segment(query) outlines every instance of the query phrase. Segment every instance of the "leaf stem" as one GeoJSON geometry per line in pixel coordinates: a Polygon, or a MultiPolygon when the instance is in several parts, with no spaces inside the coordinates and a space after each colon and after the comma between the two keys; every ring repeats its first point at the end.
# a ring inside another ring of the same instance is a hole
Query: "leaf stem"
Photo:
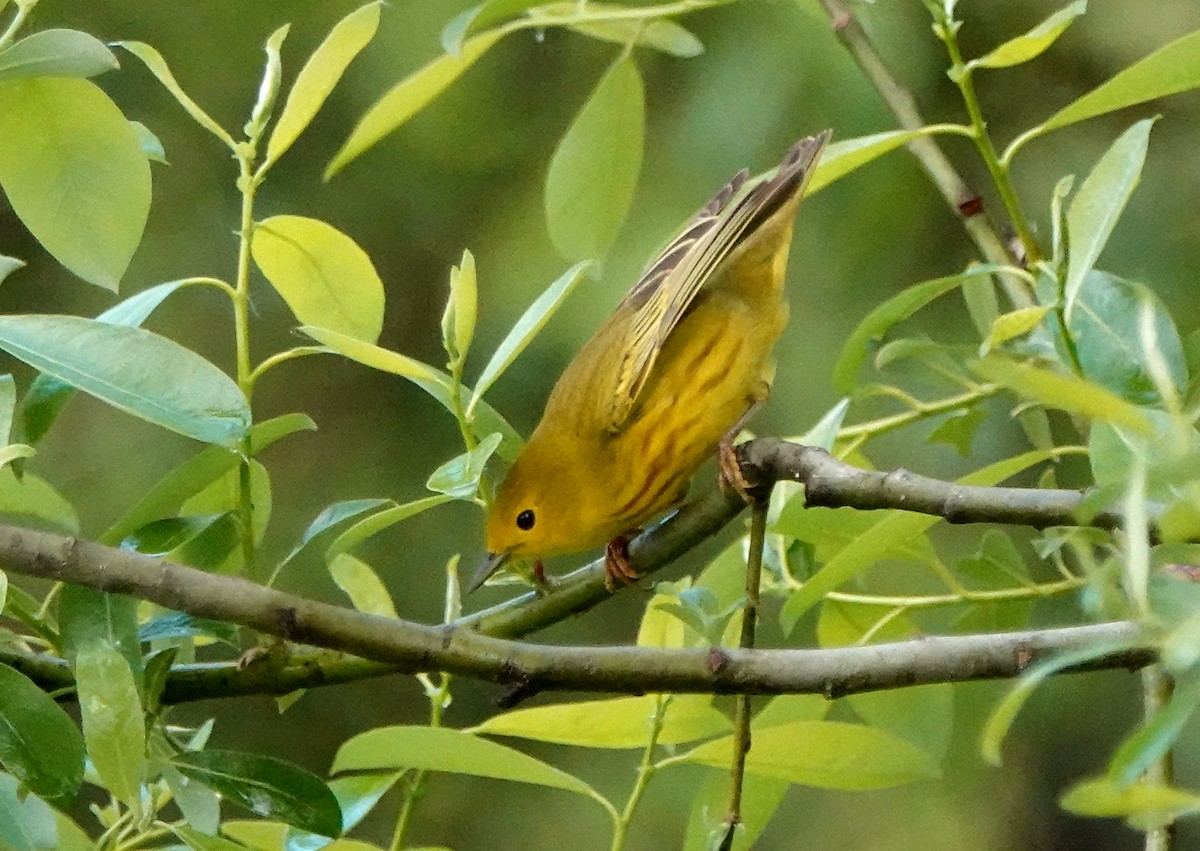
{"type": "Polygon", "coordinates": [[[863,437],[875,437],[935,415],[967,406],[1000,393],[1002,388],[993,384],[984,384],[964,393],[930,402],[922,402],[912,397],[906,402],[911,409],[897,414],[844,427],[838,431],[838,441],[848,441],[863,437]]]}
{"type": "Polygon", "coordinates": [[[249,376],[249,382],[251,387],[269,370],[285,362],[305,356],[317,354],[326,354],[331,351],[323,346],[302,346],[285,350],[270,356],[254,367],[249,376]]]}
{"type": "Polygon", "coordinates": [[[829,599],[849,604],[885,607],[900,607],[908,609],[926,608],[988,602],[1009,602],[1027,599],[1039,599],[1076,590],[1088,584],[1088,579],[1080,577],[1073,577],[1030,586],[975,591],[965,588],[960,593],[914,596],[875,595],[833,591],[825,595],[829,599]]]}
{"type": "Polygon", "coordinates": [[[7,48],[39,0],[17,0],[15,15],[0,37],[0,50],[7,48]]]}
{"type": "MultiPolygon", "coordinates": [[[[1168,702],[1174,692],[1174,682],[1161,666],[1156,664],[1142,670],[1144,716],[1148,724],[1168,702]]],[[[1168,749],[1147,769],[1144,779],[1149,785],[1169,787],[1173,785],[1174,767],[1173,751],[1168,749]]],[[[1173,843],[1175,828],[1173,822],[1147,831],[1144,845],[1145,851],[1170,851],[1173,843]]]]}
{"type": "MultiPolygon", "coordinates": [[[[241,194],[241,211],[236,279],[232,301],[234,320],[237,382],[249,405],[252,399],[254,380],[250,351],[249,290],[251,243],[254,229],[253,206],[258,184],[253,175],[254,143],[250,142],[236,146],[239,169],[238,187],[241,194]]],[[[251,475],[251,442],[248,432],[242,443],[242,456],[239,471],[239,499],[238,514],[242,529],[243,574],[253,577],[255,565],[255,546],[253,522],[253,501],[251,475]]]]}
{"type": "Polygon", "coordinates": [[[614,831],[610,851],[622,851],[625,845],[628,829],[637,806],[640,802],[651,779],[659,767],[654,761],[653,757],[665,720],[666,711],[672,699],[672,695],[659,695],[651,725],[648,739],[643,751],[635,782],[622,812],[618,814],[613,809],[614,831]]]}

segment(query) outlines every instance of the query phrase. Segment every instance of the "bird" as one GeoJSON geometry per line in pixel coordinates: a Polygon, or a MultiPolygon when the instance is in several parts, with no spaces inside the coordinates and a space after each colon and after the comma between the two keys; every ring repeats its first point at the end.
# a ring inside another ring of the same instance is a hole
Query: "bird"
{"type": "Polygon", "coordinates": [[[773,349],[787,322],[789,310],[784,284],[796,210],[832,131],[827,130],[794,143],[773,173],[751,182],[745,169],[735,174],[653,259],[611,315],[569,363],[549,395],[542,418],[495,491],[486,519],[486,554],[467,588],[473,592],[504,564],[515,559],[535,561],[534,575],[543,580],[542,559],[605,546],[606,584],[610,591],[639,577],[629,564],[628,545],[644,524],[681,502],[696,468],[716,452],[721,486],[745,490],[731,442],[768,396],[775,369],[773,349]]]}

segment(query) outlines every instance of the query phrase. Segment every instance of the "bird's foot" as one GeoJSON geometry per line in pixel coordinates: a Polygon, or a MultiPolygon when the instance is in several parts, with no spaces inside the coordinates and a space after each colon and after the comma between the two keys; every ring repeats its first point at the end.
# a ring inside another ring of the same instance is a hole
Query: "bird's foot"
{"type": "Polygon", "coordinates": [[[722,493],[727,494],[732,490],[748,504],[753,504],[755,499],[750,492],[750,484],[742,472],[736,449],[732,443],[723,441],[717,447],[718,461],[718,483],[722,493]]]}
{"type": "Polygon", "coordinates": [[[624,587],[636,582],[640,577],[637,571],[630,565],[628,548],[631,539],[637,535],[640,530],[634,530],[628,533],[615,537],[606,545],[605,554],[605,587],[611,593],[615,593],[618,587],[624,587]]]}

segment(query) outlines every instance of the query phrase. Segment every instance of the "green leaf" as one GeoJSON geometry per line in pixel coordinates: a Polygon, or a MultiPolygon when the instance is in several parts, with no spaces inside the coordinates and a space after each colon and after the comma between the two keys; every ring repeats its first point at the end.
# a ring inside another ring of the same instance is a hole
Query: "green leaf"
{"type": "Polygon", "coordinates": [[[13,272],[27,265],[23,260],[2,255],[0,255],[0,282],[2,282],[13,272]]]}
{"type": "Polygon", "coordinates": [[[393,525],[432,508],[450,501],[450,497],[443,495],[436,495],[387,508],[377,512],[354,524],[335,539],[326,552],[326,561],[331,562],[340,553],[347,552],[370,537],[393,525]]]}
{"type": "Polygon", "coordinates": [[[324,222],[299,216],[284,215],[270,218],[257,224],[253,232],[252,251],[255,262],[301,323],[327,328],[373,344],[378,338],[382,327],[384,307],[383,285],[368,255],[349,237],[324,222]]]}
{"type": "MultiPolygon", "coordinates": [[[[582,747],[626,749],[642,748],[646,745],[660,695],[645,696],[565,703],[511,711],[490,717],[471,732],[508,736],[582,747]]],[[[669,698],[658,742],[662,745],[674,745],[730,732],[730,723],[727,717],[713,706],[706,696],[680,695],[669,698]]]]}
{"type": "MultiPolygon", "coordinates": [[[[451,378],[443,372],[402,354],[326,329],[305,326],[300,330],[338,354],[369,367],[404,377],[425,391],[451,413],[456,411],[451,378]]],[[[498,452],[505,460],[514,460],[523,442],[514,429],[489,405],[482,402],[474,413],[478,429],[485,433],[499,432],[504,436],[498,452]]]]}
{"type": "Polygon", "coordinates": [[[637,646],[668,648],[680,648],[686,646],[684,623],[680,619],[669,613],[667,607],[676,603],[678,598],[672,594],[664,593],[660,590],[648,603],[641,619],[636,642],[637,646]]]}
{"type": "Polygon", "coordinates": [[[53,799],[73,796],[82,782],[84,759],[83,740],[73,721],[58,704],[26,676],[4,665],[0,665],[0,763],[26,787],[40,796],[53,799]]]}
{"type": "Polygon", "coordinates": [[[0,80],[24,77],[91,77],[120,67],[115,56],[101,41],[86,33],[68,29],[49,29],[32,34],[0,52],[0,80]]]}
{"type": "Polygon", "coordinates": [[[279,118],[271,134],[266,153],[266,163],[274,163],[291,146],[316,115],[350,63],[376,34],[382,2],[370,2],[340,20],[306,62],[289,93],[279,118]]]}
{"type": "Polygon", "coordinates": [[[308,526],[300,539],[283,561],[286,565],[316,537],[345,521],[386,505],[397,505],[392,500],[381,498],[362,499],[342,501],[331,504],[321,511],[308,526]]]}
{"type": "Polygon", "coordinates": [[[995,68],[1008,67],[1026,62],[1036,57],[1048,49],[1075,20],[1086,12],[1086,0],[1078,0],[1061,9],[1024,34],[1005,42],[982,57],[967,63],[967,68],[995,68]]]}
{"type": "Polygon", "coordinates": [[[987,413],[981,408],[970,408],[952,414],[940,423],[930,434],[926,441],[930,443],[944,443],[954,447],[960,456],[964,458],[970,457],[971,447],[975,435],[978,429],[987,419],[987,413]]]}
{"type": "Polygon", "coordinates": [[[1047,407],[1066,411],[1088,417],[1101,419],[1143,434],[1150,432],[1150,425],[1143,412],[1108,390],[1078,377],[1053,371],[993,354],[987,358],[970,364],[972,371],[987,380],[1004,386],[1047,407]]]}
{"type": "Polygon", "coordinates": [[[7,444],[11,436],[13,418],[16,402],[16,393],[15,382],[11,374],[0,375],[0,446],[7,444]]]}
{"type": "MultiPolygon", "coordinates": [[[[729,780],[726,772],[707,772],[707,776],[693,799],[682,851],[711,851],[721,839],[728,828],[727,816],[728,812],[729,780]]],[[[786,782],[750,774],[743,778],[741,793],[740,822],[730,851],[749,851],[783,800],[790,785],[786,782]]]]}
{"type": "Polygon", "coordinates": [[[119,800],[136,813],[141,812],[141,786],[145,778],[146,746],[143,713],[134,676],[125,658],[105,640],[94,640],[80,648],[75,661],[75,673],[83,730],[88,756],[107,789],[119,800]]]}
{"type": "MultiPolygon", "coordinates": [[[[36,443],[44,436],[75,392],[71,385],[45,373],[40,373],[31,384],[22,404],[22,416],[25,438],[31,443],[36,443]]],[[[129,326],[139,326],[166,298],[179,289],[187,285],[188,281],[173,281],[154,286],[127,298],[97,316],[96,321],[129,326]]]]}
{"type": "Polygon", "coordinates": [[[1040,324],[1050,310],[1051,306],[1034,306],[1015,310],[997,317],[986,340],[982,344],[980,354],[985,355],[994,348],[1017,337],[1027,334],[1040,324]]]}
{"type": "Polygon", "coordinates": [[[819,694],[793,694],[789,695],[779,695],[769,700],[766,705],[755,714],[751,722],[752,730],[756,731],[772,727],[781,726],[798,721],[815,721],[822,720],[833,705],[832,701],[819,694]]]}
{"type": "Polygon", "coordinates": [[[1174,41],[1117,74],[1108,81],[1056,113],[1040,126],[1045,130],[1056,129],[1079,121],[1168,95],[1200,87],[1200,29],[1174,41]]]}
{"type": "MultiPolygon", "coordinates": [[[[239,465],[240,459],[237,454],[221,447],[212,446],[205,449],[164,476],[110,528],[100,536],[99,542],[111,546],[115,546],[139,529],[156,520],[174,515],[184,502],[239,465]]],[[[315,424],[307,415],[294,413],[274,418],[254,426],[249,431],[252,454],[257,454],[278,440],[301,430],[315,430],[315,424]]]]}
{"type": "Polygon", "coordinates": [[[938,297],[962,285],[964,281],[976,276],[996,272],[1000,267],[989,264],[972,266],[962,273],[917,284],[892,297],[874,309],[860,323],[844,345],[834,368],[832,380],[835,388],[844,393],[850,393],[855,387],[858,371],[869,355],[869,347],[872,342],[881,341],[893,326],[905,320],[938,297]]]}
{"type": "MultiPolygon", "coordinates": [[[[854,545],[864,537],[874,535],[882,519],[886,519],[889,515],[883,512],[867,512],[847,507],[833,508],[820,507],[806,508],[802,495],[790,499],[772,528],[776,531],[813,545],[815,558],[819,562],[831,561],[847,548],[854,545]]],[[[898,537],[886,542],[886,548],[879,555],[921,563],[932,562],[936,556],[931,542],[922,532],[905,537],[898,537]]]]}
{"type": "Polygon", "coordinates": [[[545,186],[545,207],[550,236],[556,248],[567,259],[576,261],[603,256],[616,237],[631,207],[642,161],[645,114],[644,85],[632,56],[623,56],[603,76],[557,146],[550,163],[545,186]]]}
{"type": "Polygon", "coordinates": [[[0,183],[15,212],[41,245],[67,269],[90,283],[115,291],[140,241],[148,215],[151,195],[150,166],[128,121],[103,91],[85,79],[41,77],[0,81],[0,183]]]}
{"type": "Polygon", "coordinates": [[[141,625],[138,630],[138,637],[141,642],[160,641],[179,638],[208,637],[222,642],[232,647],[238,647],[238,627],[227,622],[194,617],[182,612],[169,611],[141,625]]]}
{"type": "Polygon", "coordinates": [[[888,131],[831,143],[823,151],[806,191],[806,198],[860,167],[897,148],[928,133],[917,129],[916,131],[888,131]]]}
{"type": "MultiPolygon", "coordinates": [[[[491,386],[508,368],[541,330],[582,279],[583,273],[594,265],[591,261],[583,261],[571,267],[550,285],[525,311],[497,348],[481,373],[467,409],[468,418],[473,415],[483,396],[491,386]]],[[[479,426],[490,428],[482,420],[479,426]]]]}
{"type": "Polygon", "coordinates": [[[250,424],[249,405],[236,383],[207,360],[171,340],[141,329],[65,315],[11,315],[0,317],[0,347],[21,360],[128,413],[196,440],[228,446],[239,444],[250,424]]]}
{"type": "Polygon", "coordinates": [[[1109,766],[1109,775],[1120,786],[1131,786],[1161,757],[1173,747],[1184,727],[1200,703],[1200,677],[1194,672],[1186,672],[1177,679],[1175,688],[1169,700],[1153,716],[1146,724],[1136,730],[1124,740],[1114,753],[1109,766]]]}
{"type": "MultiPolygon", "coordinates": [[[[7,851],[64,851],[65,846],[61,845],[55,812],[51,806],[35,795],[26,794],[17,779],[0,772],[0,847],[7,851]]],[[[86,847],[91,848],[90,842],[86,847]]]]}
{"type": "Polygon", "coordinates": [[[464,453],[439,466],[429,478],[426,485],[429,490],[446,495],[454,499],[467,500],[474,499],[479,489],[479,483],[487,462],[500,444],[502,438],[498,432],[485,437],[471,452],[464,453]]]}
{"type": "MultiPolygon", "coordinates": [[[[178,510],[184,515],[201,515],[241,511],[241,469],[236,469],[227,472],[184,501],[178,510]]],[[[250,488],[253,513],[252,522],[255,541],[261,543],[270,517],[272,506],[272,494],[269,471],[259,461],[251,459],[249,463],[250,471],[250,488]]]]}
{"type": "Polygon", "coordinates": [[[127,50],[143,62],[151,72],[192,118],[202,127],[210,132],[231,149],[235,148],[236,144],[230,135],[194,101],[186,94],[174,77],[165,60],[157,50],[147,44],[133,41],[118,41],[113,44],[127,50]]]}
{"type": "Polygon", "coordinates": [[[1106,777],[1085,780],[1078,782],[1061,797],[1059,803],[1062,808],[1075,814],[1094,817],[1125,817],[1149,814],[1161,814],[1165,822],[1174,819],[1167,816],[1176,817],[1200,811],[1200,795],[1168,786],[1152,783],[1139,783],[1129,786],[1123,786],[1106,777]]]}
{"type": "MultiPolygon", "coordinates": [[[[834,721],[798,721],[790,724],[767,728],[755,733],[754,744],[747,757],[745,768],[747,772],[814,787],[847,790],[879,789],[916,781],[939,778],[941,772],[932,757],[908,742],[888,732],[870,727],[834,721]]],[[[726,768],[731,760],[734,737],[730,736],[700,746],[684,756],[685,761],[726,768]]]]}
{"type": "Polygon", "coordinates": [[[1067,277],[1064,286],[1064,312],[1069,325],[1086,276],[1093,268],[1119,217],[1139,180],[1144,163],[1151,129],[1156,119],[1146,119],[1135,124],[1119,137],[1093,168],[1070,203],[1067,215],[1067,226],[1070,249],[1068,257],[1067,277]]]}
{"type": "Polygon", "coordinates": [[[148,160],[166,165],[169,163],[166,157],[164,148],[160,140],[150,129],[140,122],[136,121],[130,121],[130,126],[134,132],[141,150],[148,160]]]}
{"type": "Polygon", "coordinates": [[[1084,377],[1135,404],[1160,406],[1164,403],[1147,365],[1146,347],[1141,330],[1141,312],[1145,307],[1152,311],[1158,354],[1166,365],[1174,388],[1181,396],[1187,389],[1188,371],[1179,334],[1165,306],[1155,293],[1146,286],[1093,269],[1086,276],[1068,326],[1084,377]]]}
{"type": "Polygon", "coordinates": [[[73,663],[77,663],[79,654],[93,644],[103,643],[123,656],[138,683],[142,680],[142,659],[137,623],[137,600],[129,596],[105,593],[87,587],[67,584],[58,598],[58,610],[62,633],[62,655],[73,663]]]}
{"type": "Polygon", "coordinates": [[[394,619],[398,618],[392,599],[385,586],[376,573],[367,563],[347,553],[342,552],[335,555],[328,565],[329,572],[335,583],[348,596],[357,611],[394,619]]]}
{"type": "Polygon", "coordinates": [[[213,788],[223,796],[264,817],[278,819],[305,830],[324,836],[336,837],[342,833],[342,815],[336,799],[331,791],[317,776],[290,763],[267,757],[237,752],[210,749],[176,756],[173,763],[181,773],[213,788]]]}
{"type": "Polygon", "coordinates": [[[459,13],[445,25],[440,35],[441,44],[448,54],[458,57],[463,53],[464,40],[469,36],[493,24],[518,15],[532,7],[539,6],[545,0],[486,0],[486,2],[459,13]]]}
{"type": "MultiPolygon", "coordinates": [[[[889,511],[865,533],[840,550],[815,574],[787,600],[780,614],[780,621],[789,632],[805,612],[822,599],[827,592],[835,589],[871,565],[884,554],[895,552],[896,542],[913,539],[938,522],[941,518],[900,511],[889,511]]],[[[992,486],[1034,465],[1056,456],[1056,450],[1027,452],[992,464],[957,480],[959,484],[992,486]]]]}
{"type": "Polygon", "coordinates": [[[36,475],[27,472],[18,480],[10,467],[0,469],[0,515],[11,515],[39,520],[60,531],[75,535],[80,529],[78,518],[72,505],[50,484],[36,475]]]}
{"type": "MultiPolygon", "coordinates": [[[[211,836],[191,829],[181,825],[176,825],[171,828],[176,835],[193,851],[247,851],[248,846],[217,836],[211,836]]],[[[260,849],[252,849],[252,851],[260,851],[260,849]]]]}
{"type": "Polygon", "coordinates": [[[442,319],[442,334],[444,347],[450,359],[452,370],[456,364],[459,369],[469,350],[473,337],[478,313],[477,278],[474,258],[470,251],[464,251],[460,265],[451,269],[449,285],[450,293],[442,319]]]}
{"type": "Polygon", "coordinates": [[[558,788],[597,798],[597,793],[582,780],[518,751],[459,730],[418,726],[393,726],[374,729],[354,737],[342,745],[334,760],[332,772],[390,769],[420,769],[494,778],[558,788]]]}
{"type": "MultiPolygon", "coordinates": [[[[666,19],[651,20],[615,19],[610,21],[598,20],[571,24],[570,29],[583,35],[602,41],[624,45],[632,44],[657,50],[679,58],[691,58],[704,53],[703,44],[694,34],[676,22],[666,19]]],[[[598,3],[589,4],[588,9],[593,12],[607,8],[617,8],[598,3]]],[[[572,9],[578,8],[574,3],[564,4],[572,9]]]]}
{"type": "Polygon", "coordinates": [[[359,121],[325,170],[324,177],[327,181],[385,136],[397,129],[439,95],[505,34],[504,29],[482,33],[464,42],[459,55],[447,54],[439,57],[407,77],[382,96],[359,121]]]}

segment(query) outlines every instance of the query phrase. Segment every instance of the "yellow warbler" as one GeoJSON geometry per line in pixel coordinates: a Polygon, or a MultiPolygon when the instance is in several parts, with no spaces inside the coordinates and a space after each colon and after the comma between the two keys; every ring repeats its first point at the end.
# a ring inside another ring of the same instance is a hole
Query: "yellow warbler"
{"type": "Polygon", "coordinates": [[[486,525],[488,555],[469,587],[476,588],[509,558],[542,559],[608,543],[605,560],[610,579],[634,580],[627,558],[627,542],[640,526],[682,499],[692,472],[716,449],[721,463],[723,484],[740,481],[730,443],[752,412],[766,399],[774,372],[773,345],[787,323],[788,309],[783,287],[795,213],[817,160],[831,134],[827,131],[794,144],[774,174],[747,187],[745,169],[725,185],[648,267],[611,316],[570,363],[551,392],[542,419],[496,492],[486,525]]]}

